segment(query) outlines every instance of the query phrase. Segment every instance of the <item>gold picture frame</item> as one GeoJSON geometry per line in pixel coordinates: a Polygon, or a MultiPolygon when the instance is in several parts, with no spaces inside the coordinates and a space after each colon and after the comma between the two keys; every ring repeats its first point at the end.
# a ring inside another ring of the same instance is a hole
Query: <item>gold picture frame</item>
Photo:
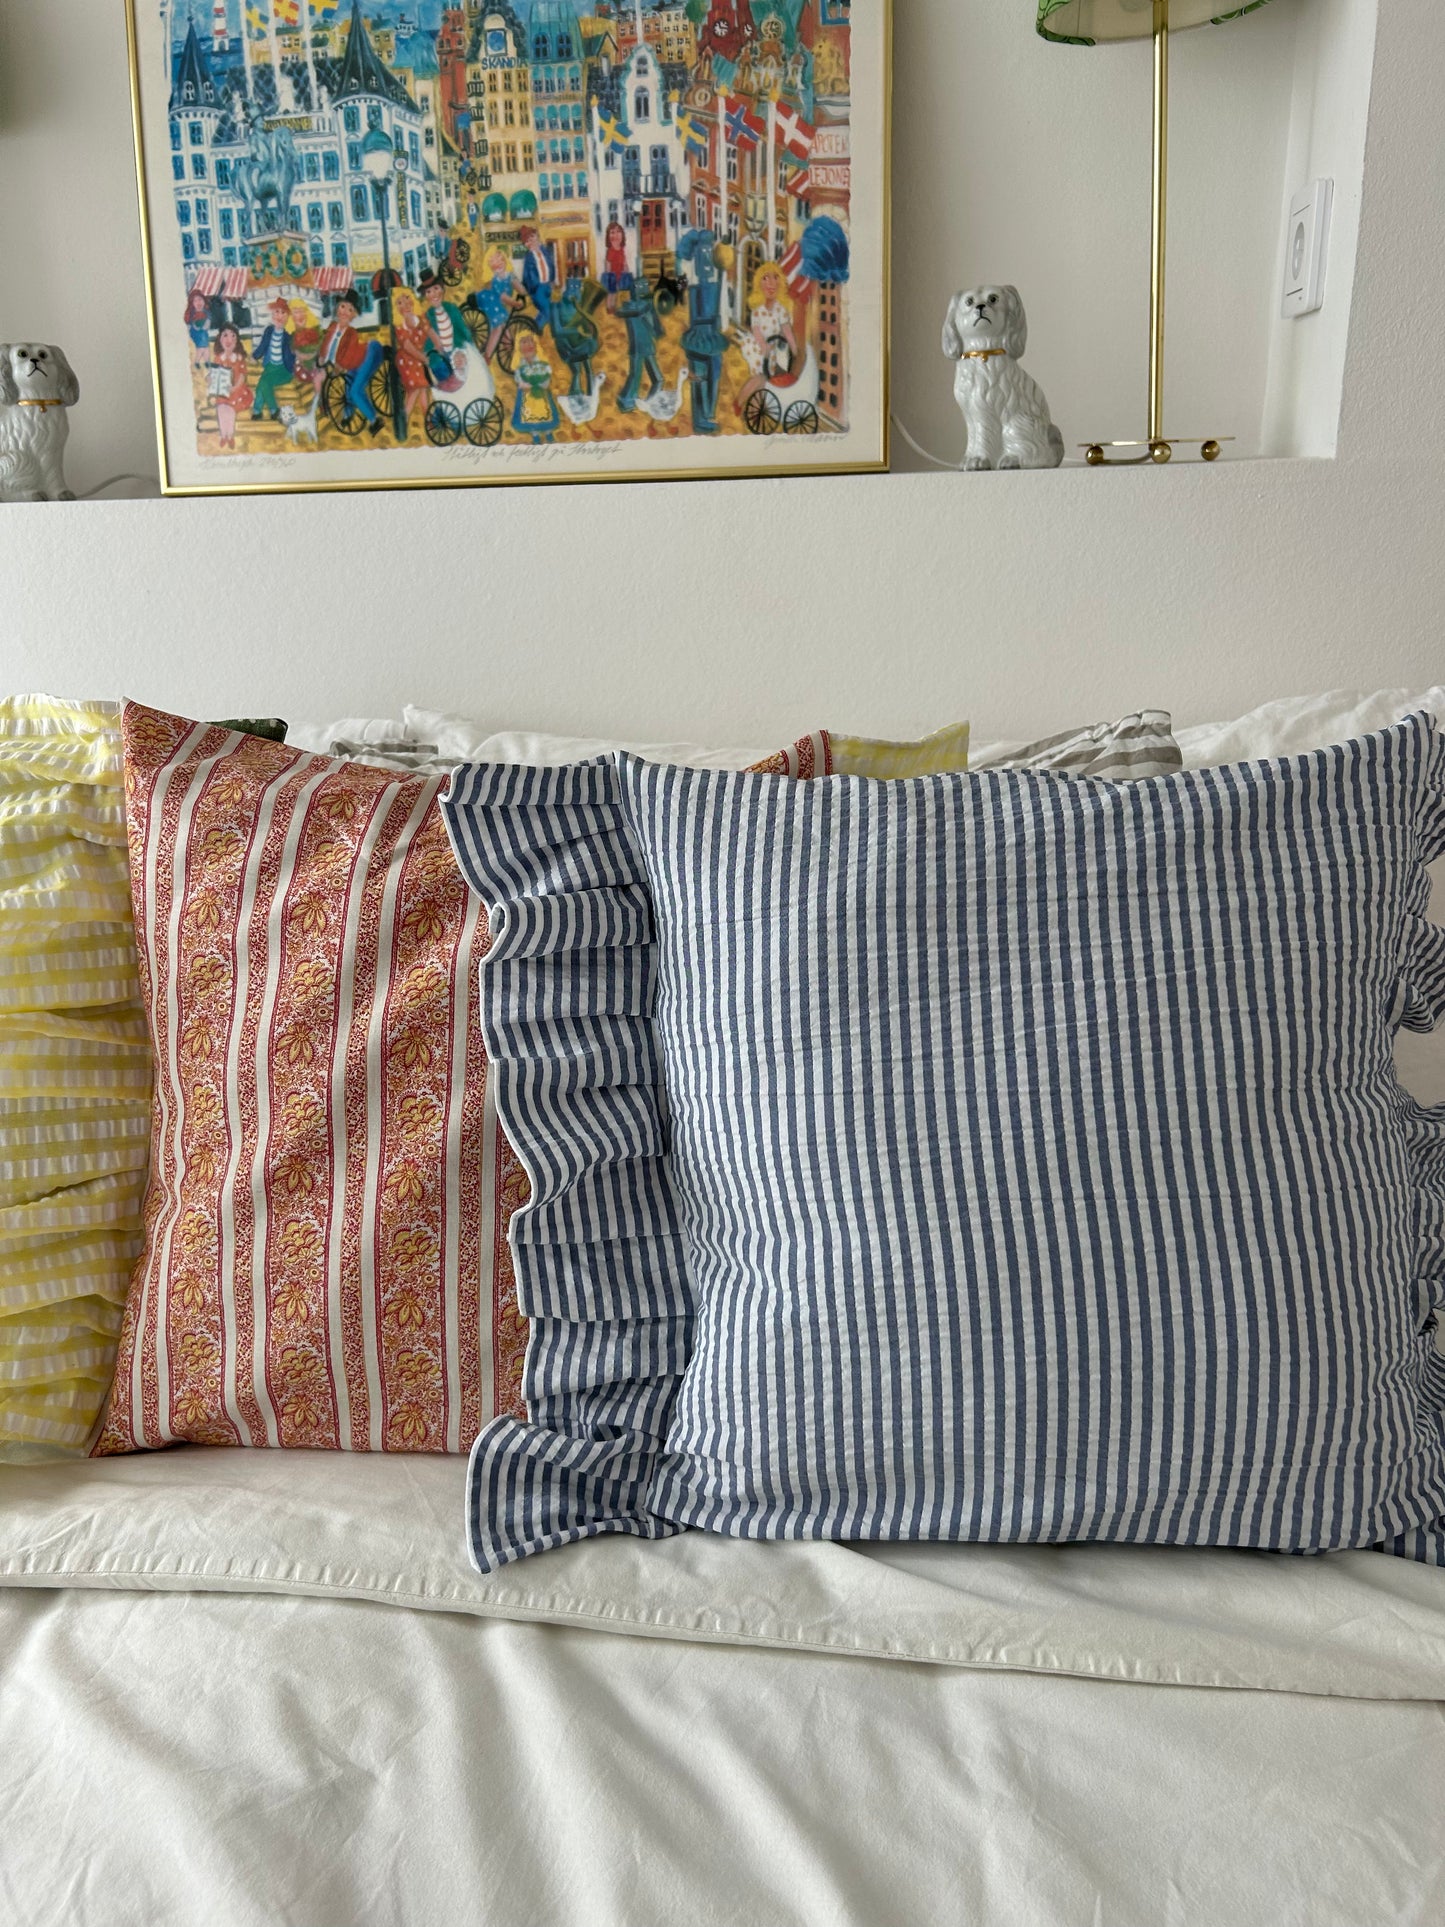
{"type": "Polygon", "coordinates": [[[599,15],[570,0],[167,0],[153,8],[126,0],[138,186],[162,491],[175,496],[885,472],[889,465],[892,0],[675,0],[621,0],[599,15]]]}

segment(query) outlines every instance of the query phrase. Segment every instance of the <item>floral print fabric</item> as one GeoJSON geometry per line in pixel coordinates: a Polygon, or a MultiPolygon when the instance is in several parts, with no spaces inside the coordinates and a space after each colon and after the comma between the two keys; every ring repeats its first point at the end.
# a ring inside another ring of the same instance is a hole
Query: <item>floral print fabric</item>
{"type": "Polygon", "coordinates": [[[339,762],[132,705],[125,710],[127,818],[142,984],[157,1065],[144,1245],[127,1301],[115,1382],[97,1454],[176,1443],[461,1453],[494,1413],[518,1412],[526,1326],[518,1314],[506,1233],[527,1179],[498,1132],[477,1019],[476,972],[489,943],[485,917],[455,868],[438,802],[448,779],[339,762]]]}

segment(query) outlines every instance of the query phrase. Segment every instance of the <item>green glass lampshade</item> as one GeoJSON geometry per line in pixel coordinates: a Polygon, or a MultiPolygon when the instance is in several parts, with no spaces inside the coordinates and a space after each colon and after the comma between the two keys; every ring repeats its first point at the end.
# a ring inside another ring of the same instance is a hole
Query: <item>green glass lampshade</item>
{"type": "MultiPolygon", "coordinates": [[[[1093,46],[1100,42],[1151,38],[1154,30],[1154,0],[1037,0],[1037,30],[1043,37],[1063,45],[1093,46]]],[[[1208,24],[1222,24],[1259,10],[1268,0],[1250,0],[1250,4],[1221,9],[1220,0],[1169,0],[1169,26],[1172,32],[1208,24]]]]}

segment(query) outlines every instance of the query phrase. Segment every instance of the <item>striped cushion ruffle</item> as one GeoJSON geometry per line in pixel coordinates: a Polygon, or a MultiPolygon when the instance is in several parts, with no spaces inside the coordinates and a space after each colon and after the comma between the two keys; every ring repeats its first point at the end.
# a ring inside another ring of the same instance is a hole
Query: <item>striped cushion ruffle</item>
{"type": "Polygon", "coordinates": [[[617,775],[610,763],[537,770],[500,766],[458,773],[445,809],[451,834],[469,838],[468,874],[480,866],[490,883],[491,937],[482,1005],[497,1015],[488,1037],[489,1068],[499,1116],[525,1119],[531,1202],[511,1221],[518,1295],[534,1325],[522,1382],[533,1425],[504,1416],[483,1431],[471,1460],[473,1541],[505,1518],[531,1551],[561,1545],[600,1530],[657,1537],[673,1529],[648,1516],[642,1499],[693,1338],[685,1250],[667,1157],[660,1068],[651,1016],[655,987],[654,933],[644,874],[616,805],[617,775]],[[512,834],[519,811],[530,833],[512,834]]]}
{"type": "Polygon", "coordinates": [[[0,702],[0,1457],[82,1450],[97,1420],[111,1379],[122,1305],[139,1243],[147,1158],[151,1060],[140,1001],[125,836],[118,709],[32,698],[0,702]]]}

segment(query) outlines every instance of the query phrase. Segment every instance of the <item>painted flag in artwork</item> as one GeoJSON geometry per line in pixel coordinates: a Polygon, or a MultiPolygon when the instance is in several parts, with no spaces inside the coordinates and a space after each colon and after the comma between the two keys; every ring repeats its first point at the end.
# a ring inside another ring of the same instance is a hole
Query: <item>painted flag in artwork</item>
{"type": "Polygon", "coordinates": [[[757,117],[754,103],[746,98],[727,95],[725,99],[727,138],[735,146],[759,146],[766,132],[766,123],[757,117]]]}
{"type": "Polygon", "coordinates": [[[705,160],[708,152],[708,139],[706,131],[690,112],[677,108],[674,114],[675,125],[690,151],[699,155],[705,160]]]}
{"type": "Polygon", "coordinates": [[[787,280],[789,288],[793,295],[800,299],[806,298],[812,291],[814,284],[804,271],[802,245],[796,241],[786,252],[779,263],[787,280]]]}
{"type": "MultiPolygon", "coordinates": [[[[301,0],[251,0],[246,9],[246,20],[253,35],[259,35],[265,32],[269,24],[295,29],[300,25],[301,0]],[[269,3],[270,21],[266,10],[269,3]]],[[[309,12],[313,22],[337,11],[342,0],[310,0],[309,12]]]]}
{"type": "Polygon", "coordinates": [[[609,152],[624,153],[629,145],[629,135],[618,116],[605,114],[599,111],[597,118],[597,132],[604,149],[609,152]]]}
{"type": "Polygon", "coordinates": [[[790,154],[801,160],[807,160],[812,152],[815,135],[815,128],[789,107],[781,105],[776,110],[774,120],[776,136],[781,146],[790,154]]]}

